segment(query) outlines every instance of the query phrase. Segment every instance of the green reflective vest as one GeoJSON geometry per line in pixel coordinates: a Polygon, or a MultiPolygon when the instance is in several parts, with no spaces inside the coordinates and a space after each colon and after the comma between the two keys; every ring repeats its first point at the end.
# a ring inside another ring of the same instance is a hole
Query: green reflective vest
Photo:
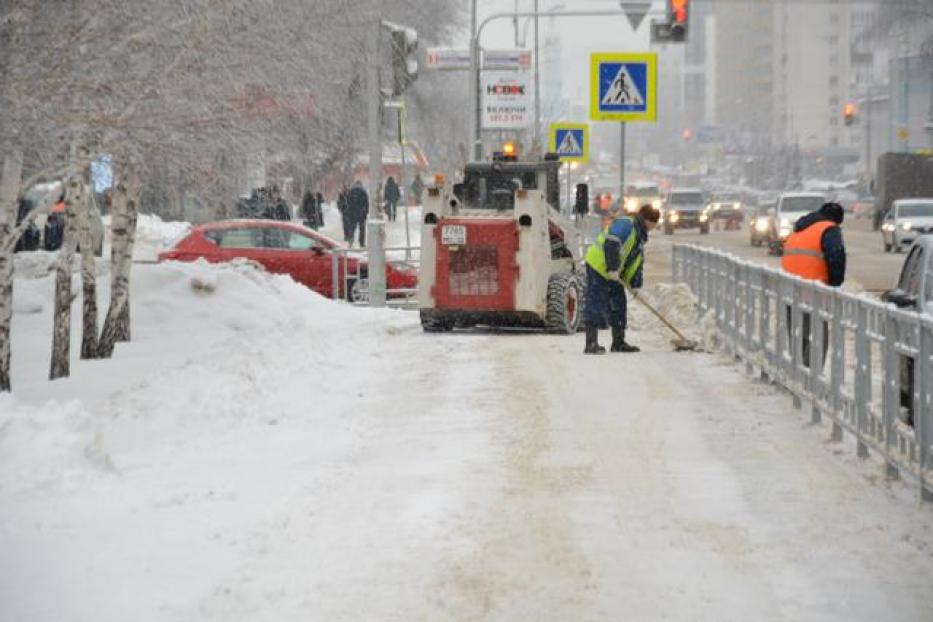
{"type": "MultiPolygon", "coordinates": [[[[638,240],[637,228],[633,225],[629,234],[622,244],[619,252],[620,256],[620,264],[622,268],[621,279],[625,285],[630,286],[633,279],[641,267],[643,260],[643,256],[640,252],[633,261],[626,267],[626,263],[637,244],[638,240]]],[[[595,242],[589,247],[584,261],[605,279],[610,279],[604,248],[604,244],[608,236],[608,227],[600,233],[595,242]]]]}

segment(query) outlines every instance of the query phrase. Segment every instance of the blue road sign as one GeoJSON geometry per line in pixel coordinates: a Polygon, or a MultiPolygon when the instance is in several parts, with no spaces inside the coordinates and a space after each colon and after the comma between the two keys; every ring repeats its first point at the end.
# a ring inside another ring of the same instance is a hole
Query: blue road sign
{"type": "Polygon", "coordinates": [[[586,162],[588,157],[588,128],[586,124],[559,122],[550,125],[550,151],[557,154],[561,160],[566,161],[586,162]]]}
{"type": "Polygon", "coordinates": [[[591,56],[591,119],[603,121],[653,121],[656,117],[656,54],[606,54],[596,53],[591,56]]]}

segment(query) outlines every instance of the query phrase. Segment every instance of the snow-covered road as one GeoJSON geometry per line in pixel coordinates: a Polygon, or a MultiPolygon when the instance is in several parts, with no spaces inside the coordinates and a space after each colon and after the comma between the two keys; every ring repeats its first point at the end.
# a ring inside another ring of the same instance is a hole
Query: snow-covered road
{"type": "Polygon", "coordinates": [[[933,620],[933,510],[916,502],[912,487],[882,482],[877,463],[859,463],[848,446],[827,443],[827,431],[808,426],[786,397],[714,354],[673,354],[649,317],[638,313],[632,338],[646,350],[638,355],[582,356],[582,338],[520,333],[422,334],[415,313],[347,308],[248,266],[138,265],[134,285],[134,343],[119,348],[113,361],[77,363],[71,380],[44,382],[51,279],[16,280],[14,396],[0,396],[0,621],[377,620],[933,620]]]}

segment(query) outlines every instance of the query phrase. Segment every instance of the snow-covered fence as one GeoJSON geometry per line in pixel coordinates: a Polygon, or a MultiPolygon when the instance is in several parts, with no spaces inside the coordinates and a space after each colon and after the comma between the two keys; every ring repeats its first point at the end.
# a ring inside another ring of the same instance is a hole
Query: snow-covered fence
{"type": "MultiPolygon", "coordinates": [[[[342,299],[359,306],[370,305],[368,270],[371,249],[367,248],[340,248],[332,250],[331,281],[335,285],[332,289],[332,299],[337,300],[342,299]]],[[[383,261],[387,271],[395,271],[396,278],[389,277],[386,289],[386,302],[387,306],[414,309],[417,305],[416,296],[417,292],[416,281],[420,260],[420,247],[390,247],[384,249],[385,257],[383,261]],[[405,279],[406,274],[412,282],[413,287],[399,287],[398,281],[405,279]]]]}
{"type": "Polygon", "coordinates": [[[673,280],[686,283],[697,296],[701,313],[712,314],[728,352],[745,362],[749,373],[758,367],[762,375],[785,387],[794,397],[795,406],[810,402],[813,421],[818,423],[824,414],[832,419],[832,440],[841,441],[845,430],[855,437],[858,456],[867,457],[870,449],[883,457],[889,478],[905,474],[917,479],[922,499],[933,500],[933,318],[783,273],[716,250],[689,245],[673,246],[673,280]]]}

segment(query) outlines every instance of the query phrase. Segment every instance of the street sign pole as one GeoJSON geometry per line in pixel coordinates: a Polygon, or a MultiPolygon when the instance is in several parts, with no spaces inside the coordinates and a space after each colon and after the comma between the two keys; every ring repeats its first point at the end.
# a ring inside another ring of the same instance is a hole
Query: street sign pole
{"type": "Polygon", "coordinates": [[[626,146],[626,123],[621,121],[620,126],[620,185],[619,196],[620,206],[624,209],[623,199],[625,191],[625,168],[626,146]]]}

